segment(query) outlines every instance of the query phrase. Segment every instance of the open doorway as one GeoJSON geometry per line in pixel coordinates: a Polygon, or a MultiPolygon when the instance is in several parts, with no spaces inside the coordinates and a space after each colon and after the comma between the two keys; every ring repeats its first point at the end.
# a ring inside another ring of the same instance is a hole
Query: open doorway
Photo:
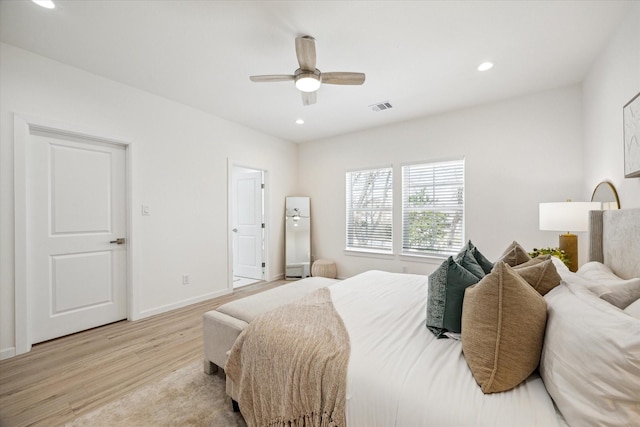
{"type": "Polygon", "coordinates": [[[233,289],[264,280],[265,274],[265,214],[264,203],[265,171],[233,165],[231,169],[231,178],[232,186],[231,190],[230,217],[231,234],[232,282],[233,289]]]}

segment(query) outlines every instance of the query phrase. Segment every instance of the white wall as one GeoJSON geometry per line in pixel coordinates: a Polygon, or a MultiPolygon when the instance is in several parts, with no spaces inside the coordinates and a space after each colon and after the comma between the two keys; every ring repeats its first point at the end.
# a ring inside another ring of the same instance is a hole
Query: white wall
{"type": "MultiPolygon", "coordinates": [[[[409,273],[430,273],[442,261],[416,262],[405,257],[379,258],[345,255],[345,171],[350,169],[394,165],[394,202],[400,203],[400,166],[402,162],[426,161],[461,156],[466,157],[466,238],[472,240],[487,257],[495,260],[513,239],[527,248],[558,245],[558,233],[538,231],[538,203],[552,201],[581,200],[583,184],[582,155],[581,88],[576,85],[496,103],[300,145],[299,153],[300,182],[302,193],[311,197],[312,215],[312,251],[316,258],[328,258],[336,261],[339,277],[347,277],[369,269],[379,269],[401,272],[405,266],[409,273]]],[[[394,235],[400,236],[400,217],[396,214],[394,218],[394,235]]],[[[399,250],[397,238],[394,246],[399,250]]],[[[586,256],[586,248],[580,254],[586,256]]]]}
{"type": "Polygon", "coordinates": [[[595,187],[600,181],[607,180],[614,184],[619,194],[622,208],[640,207],[640,178],[624,178],[624,165],[622,107],[635,95],[640,92],[640,3],[630,9],[629,15],[603,51],[595,61],[583,83],[583,104],[585,155],[584,165],[585,175],[583,192],[586,197],[590,197],[595,187]]]}
{"type": "Polygon", "coordinates": [[[0,187],[1,191],[0,224],[0,358],[12,355],[14,345],[14,280],[13,161],[13,114],[17,113],[96,130],[129,138],[134,141],[134,161],[133,222],[135,255],[134,276],[137,299],[134,309],[136,317],[142,317],[223,293],[227,290],[227,158],[236,163],[268,171],[269,267],[271,279],[283,275],[284,232],[283,227],[284,197],[292,193],[297,173],[295,144],[274,138],[185,106],[10,46],[0,43],[0,187]],[[139,216],[142,203],[150,206],[151,216],[139,216]],[[183,273],[190,274],[191,285],[181,285],[181,279],[183,273]]]}

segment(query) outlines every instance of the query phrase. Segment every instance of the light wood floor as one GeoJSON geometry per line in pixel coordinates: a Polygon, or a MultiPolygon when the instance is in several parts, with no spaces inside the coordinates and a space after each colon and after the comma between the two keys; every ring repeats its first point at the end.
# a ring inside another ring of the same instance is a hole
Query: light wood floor
{"type": "Polygon", "coordinates": [[[49,427],[62,425],[139,387],[203,358],[202,341],[202,314],[230,301],[278,286],[288,282],[281,281],[263,282],[241,288],[228,295],[134,322],[123,321],[35,345],[31,352],[13,358],[0,361],[0,427],[45,426],[49,427]]]}

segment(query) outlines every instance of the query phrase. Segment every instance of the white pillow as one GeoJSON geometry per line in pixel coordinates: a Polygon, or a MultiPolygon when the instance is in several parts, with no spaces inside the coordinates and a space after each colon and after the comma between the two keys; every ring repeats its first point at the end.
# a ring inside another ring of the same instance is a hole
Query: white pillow
{"type": "Polygon", "coordinates": [[[640,278],[637,278],[625,280],[616,275],[610,268],[603,264],[598,262],[589,262],[580,267],[576,274],[592,283],[585,284],[587,288],[601,298],[619,308],[624,309],[632,302],[640,298],[640,278]]]}
{"type": "Polygon", "coordinates": [[[588,289],[602,299],[612,304],[621,309],[624,309],[632,303],[640,298],[640,279],[635,279],[622,284],[617,285],[615,286],[601,285],[590,286],[588,289]]]}
{"type": "Polygon", "coordinates": [[[604,273],[611,275],[615,275],[614,274],[611,269],[602,263],[596,261],[592,261],[586,263],[581,266],[576,273],[583,276],[588,275],[595,272],[604,273]]]}
{"type": "Polygon", "coordinates": [[[640,321],[597,297],[581,284],[569,283],[559,285],[544,296],[549,306],[545,338],[541,357],[540,372],[546,388],[569,425],[573,426],[636,425],[640,417],[640,349],[640,321]]]}
{"type": "Polygon", "coordinates": [[[552,255],[550,259],[551,259],[558,272],[561,276],[566,273],[570,273],[569,269],[564,262],[563,262],[557,257],[553,256],[552,255]]]}
{"type": "Polygon", "coordinates": [[[639,299],[632,303],[624,309],[624,312],[630,315],[635,318],[640,320],[640,299],[639,299]]]}
{"type": "Polygon", "coordinates": [[[630,281],[640,281],[640,278],[637,278],[625,280],[616,275],[609,267],[599,262],[593,261],[581,266],[576,273],[578,275],[588,280],[601,284],[613,286],[626,283],[630,281]]]}

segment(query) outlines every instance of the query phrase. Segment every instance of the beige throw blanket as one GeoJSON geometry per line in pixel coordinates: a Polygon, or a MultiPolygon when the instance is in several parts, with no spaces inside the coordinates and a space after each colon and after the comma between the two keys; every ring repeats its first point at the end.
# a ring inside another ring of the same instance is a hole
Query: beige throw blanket
{"type": "Polygon", "coordinates": [[[346,373],[350,350],[348,334],[341,318],[333,306],[329,290],[323,287],[293,304],[287,304],[255,318],[238,338],[233,347],[225,368],[226,373],[238,388],[238,402],[245,420],[250,427],[321,427],[345,426],[346,373]]]}

